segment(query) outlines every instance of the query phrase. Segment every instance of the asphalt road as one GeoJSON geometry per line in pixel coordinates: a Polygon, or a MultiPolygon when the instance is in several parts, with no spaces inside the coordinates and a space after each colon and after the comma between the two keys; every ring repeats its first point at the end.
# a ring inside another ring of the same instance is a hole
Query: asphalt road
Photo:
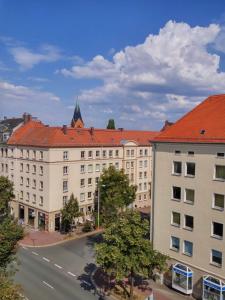
{"type": "Polygon", "coordinates": [[[94,266],[94,257],[93,244],[95,241],[96,237],[89,237],[76,240],[70,241],[60,245],[42,248],[32,248],[20,247],[18,254],[18,270],[15,276],[15,281],[20,284],[21,284],[24,291],[24,295],[30,300],[79,300],[98,299],[90,280],[90,274],[94,266]]]}

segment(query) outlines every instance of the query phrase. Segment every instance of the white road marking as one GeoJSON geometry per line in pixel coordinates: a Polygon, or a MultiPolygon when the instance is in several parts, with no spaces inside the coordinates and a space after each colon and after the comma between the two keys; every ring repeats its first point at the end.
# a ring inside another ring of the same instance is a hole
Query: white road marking
{"type": "Polygon", "coordinates": [[[70,272],[67,272],[68,274],[74,277],[76,276],[76,275],[70,272]]]}
{"type": "Polygon", "coordinates": [[[41,257],[44,258],[42,259],[48,262],[50,262],[50,260],[45,257],[41,257]]]}
{"type": "Polygon", "coordinates": [[[61,269],[63,268],[59,265],[57,264],[54,264],[57,268],[61,269]]]}
{"type": "Polygon", "coordinates": [[[37,257],[39,254],[33,251],[32,250],[32,254],[36,255],[37,257]]]}
{"type": "Polygon", "coordinates": [[[47,286],[52,289],[53,289],[55,288],[46,282],[44,280],[43,283],[47,286]]]}

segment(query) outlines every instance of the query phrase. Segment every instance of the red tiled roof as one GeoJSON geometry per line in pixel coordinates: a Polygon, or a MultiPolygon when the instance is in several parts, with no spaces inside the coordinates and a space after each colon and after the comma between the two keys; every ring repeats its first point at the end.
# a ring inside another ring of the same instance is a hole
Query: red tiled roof
{"type": "Polygon", "coordinates": [[[168,128],[152,140],[158,142],[174,142],[197,143],[225,143],[225,94],[222,95],[217,95],[209,97],[191,111],[185,115],[180,119],[173,125],[168,128]]]}
{"type": "Polygon", "coordinates": [[[65,134],[63,131],[62,127],[53,127],[45,126],[43,123],[31,120],[16,130],[13,134],[9,139],[7,144],[12,145],[30,146],[43,147],[77,147],[84,146],[88,147],[93,146],[117,146],[122,145],[124,140],[130,140],[134,141],[140,145],[149,145],[151,140],[158,134],[158,132],[150,131],[117,130],[98,129],[82,128],[74,128],[68,127],[65,134]]]}

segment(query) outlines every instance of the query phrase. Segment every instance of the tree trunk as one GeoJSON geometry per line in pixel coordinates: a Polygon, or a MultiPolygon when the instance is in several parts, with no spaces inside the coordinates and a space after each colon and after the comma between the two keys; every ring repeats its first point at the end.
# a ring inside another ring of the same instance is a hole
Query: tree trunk
{"type": "Polygon", "coordinates": [[[130,300],[133,300],[133,292],[134,278],[133,270],[131,270],[130,279],[130,300]]]}

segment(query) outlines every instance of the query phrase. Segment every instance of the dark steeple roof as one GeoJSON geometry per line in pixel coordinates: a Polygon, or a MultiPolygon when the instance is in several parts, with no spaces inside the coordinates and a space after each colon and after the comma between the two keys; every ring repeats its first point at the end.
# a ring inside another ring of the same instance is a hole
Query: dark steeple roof
{"type": "Polygon", "coordinates": [[[84,124],[81,114],[79,105],[76,101],[76,104],[72,120],[71,121],[71,126],[73,127],[77,126],[75,125],[79,119],[83,124],[84,124]]]}

